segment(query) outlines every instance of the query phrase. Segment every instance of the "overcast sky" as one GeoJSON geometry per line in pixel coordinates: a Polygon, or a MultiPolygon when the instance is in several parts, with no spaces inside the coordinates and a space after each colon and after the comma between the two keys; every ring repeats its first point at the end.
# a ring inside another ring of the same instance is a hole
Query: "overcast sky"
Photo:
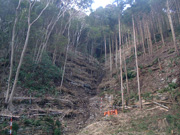
{"type": "Polygon", "coordinates": [[[95,10],[99,7],[101,6],[104,7],[109,4],[113,4],[111,3],[115,0],[94,0],[94,3],[92,5],[92,9],[95,10]]]}

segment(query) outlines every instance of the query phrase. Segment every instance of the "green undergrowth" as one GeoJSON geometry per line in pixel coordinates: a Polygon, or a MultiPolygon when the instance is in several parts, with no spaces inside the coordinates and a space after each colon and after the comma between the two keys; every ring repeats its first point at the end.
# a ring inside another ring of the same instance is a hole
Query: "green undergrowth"
{"type": "Polygon", "coordinates": [[[43,128],[41,129],[48,133],[50,131],[51,131],[55,134],[53,135],[61,135],[62,131],[61,130],[62,127],[60,121],[58,120],[54,120],[56,119],[50,116],[46,116],[44,117],[43,117],[39,119],[30,119],[24,118],[22,121],[23,124],[24,122],[24,126],[27,127],[36,127],[38,126],[43,128]]]}
{"type": "Polygon", "coordinates": [[[3,119],[3,121],[4,122],[0,123],[0,134],[5,135],[7,135],[9,130],[8,126],[9,128],[9,122],[8,121],[3,119]]]}
{"type": "MultiPolygon", "coordinates": [[[[30,128],[31,129],[32,127],[32,130],[35,129],[34,132],[35,133],[36,128],[43,131],[43,133],[52,134],[53,132],[53,135],[62,135],[62,127],[61,122],[53,117],[49,116],[44,116],[46,117],[37,118],[39,119],[25,118],[25,117],[23,118],[19,121],[14,121],[13,119],[13,121],[12,127],[13,135],[18,135],[18,131],[21,127],[21,132],[24,131],[26,131],[26,128],[30,128]]],[[[11,120],[7,119],[2,122],[4,123],[0,123],[0,135],[8,135],[9,133],[9,121],[11,120]],[[5,128],[7,129],[4,129],[5,128]]]]}
{"type": "Polygon", "coordinates": [[[48,55],[46,54],[44,54],[40,63],[38,64],[34,63],[31,57],[27,57],[25,60],[25,62],[22,66],[21,70],[20,71],[19,80],[18,84],[26,88],[28,88],[30,93],[33,91],[37,91],[37,93],[39,93],[43,94],[47,92],[54,92],[55,87],[55,83],[60,80],[62,72],[59,67],[56,66],[58,65],[53,65],[52,61],[48,55]]]}
{"type": "Polygon", "coordinates": [[[160,93],[169,92],[173,92],[177,87],[178,89],[178,85],[175,83],[169,83],[168,86],[160,90],[157,91],[160,93]]]}
{"type": "MultiPolygon", "coordinates": [[[[127,78],[130,80],[134,78],[135,78],[137,73],[136,72],[132,70],[128,70],[127,73],[127,78]]],[[[124,72],[123,74],[123,80],[127,79],[126,78],[126,74],[124,72]]]]}
{"type": "MultiPolygon", "coordinates": [[[[176,112],[178,113],[172,114],[168,114],[166,117],[166,119],[169,125],[167,129],[167,133],[172,133],[172,131],[177,133],[180,134],[180,109],[176,112]]],[[[176,107],[178,107],[177,105],[176,107]]]]}

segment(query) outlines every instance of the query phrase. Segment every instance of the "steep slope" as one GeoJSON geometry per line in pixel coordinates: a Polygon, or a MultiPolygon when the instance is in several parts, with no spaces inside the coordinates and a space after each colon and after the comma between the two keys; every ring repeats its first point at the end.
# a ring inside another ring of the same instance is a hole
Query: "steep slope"
{"type": "MultiPolygon", "coordinates": [[[[137,81],[135,76],[130,76],[129,81],[130,94],[130,98],[127,97],[126,84],[124,78],[125,97],[127,106],[124,111],[122,111],[121,102],[121,98],[119,78],[116,74],[116,70],[113,71],[112,76],[109,72],[109,68],[106,68],[106,74],[98,87],[99,96],[103,97],[103,102],[98,105],[102,104],[102,111],[98,117],[99,118],[82,130],[80,132],[78,135],[153,135],[155,134],[160,135],[164,135],[173,134],[178,135],[180,128],[179,129],[180,122],[178,118],[180,110],[179,106],[180,100],[180,63],[180,57],[176,55],[171,47],[172,47],[172,42],[170,42],[163,48],[158,49],[154,48],[154,52],[152,56],[138,56],[140,67],[140,79],[141,89],[143,101],[143,109],[141,110],[137,108],[138,106],[137,81]],[[103,112],[113,109],[115,106],[118,110],[119,114],[116,116],[108,116],[104,117],[103,112]]],[[[133,56],[134,55],[127,55],[128,59],[127,60],[128,72],[133,72],[136,74],[134,67],[135,67],[133,56]]]]}
{"type": "MultiPolygon", "coordinates": [[[[47,135],[54,134],[61,128],[56,124],[57,120],[61,122],[61,127],[62,132],[66,135],[74,135],[82,128],[86,126],[87,122],[94,116],[93,111],[100,107],[90,103],[92,99],[96,94],[96,90],[98,85],[101,80],[102,76],[101,67],[97,60],[90,56],[86,56],[82,54],[77,52],[75,56],[69,57],[67,62],[66,69],[63,86],[61,92],[59,87],[57,87],[55,93],[57,95],[45,93],[38,96],[36,92],[32,92],[31,94],[28,94],[28,89],[26,89],[19,87],[15,96],[13,104],[14,105],[13,112],[7,111],[5,108],[1,107],[1,115],[3,119],[0,121],[1,131],[2,134],[8,131],[3,127],[8,126],[9,119],[5,119],[9,116],[13,115],[14,119],[13,120],[14,123],[17,123],[18,127],[17,133],[18,135],[31,134],[40,134],[42,135],[49,134],[47,135]]],[[[75,52],[69,51],[69,56],[75,52]]],[[[1,102],[5,101],[1,98],[1,102]]]]}

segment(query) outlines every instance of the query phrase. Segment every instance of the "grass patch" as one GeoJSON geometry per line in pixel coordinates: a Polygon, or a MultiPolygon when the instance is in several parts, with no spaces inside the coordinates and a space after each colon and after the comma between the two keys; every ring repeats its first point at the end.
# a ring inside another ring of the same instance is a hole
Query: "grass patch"
{"type": "Polygon", "coordinates": [[[142,97],[146,100],[152,100],[153,98],[153,97],[152,93],[148,92],[144,93],[143,92],[142,97]]]}
{"type": "Polygon", "coordinates": [[[179,86],[175,83],[169,83],[168,87],[162,89],[158,91],[159,93],[170,92],[171,92],[177,88],[179,86]]]}

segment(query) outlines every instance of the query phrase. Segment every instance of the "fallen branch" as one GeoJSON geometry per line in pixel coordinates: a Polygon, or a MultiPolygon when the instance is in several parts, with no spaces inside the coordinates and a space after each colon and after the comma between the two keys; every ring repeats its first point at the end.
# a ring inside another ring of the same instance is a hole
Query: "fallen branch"
{"type": "Polygon", "coordinates": [[[39,102],[43,100],[52,100],[50,101],[56,100],[62,102],[70,103],[72,106],[73,104],[70,100],[64,99],[55,98],[49,97],[43,98],[29,97],[14,97],[13,100],[20,100],[18,101],[26,100],[30,100],[28,101],[34,100],[34,102],[39,102]]]}
{"type": "Polygon", "coordinates": [[[64,112],[60,110],[47,109],[44,109],[38,108],[40,109],[31,109],[32,111],[36,111],[46,113],[50,112],[58,114],[60,114],[64,112]]]}
{"type": "Polygon", "coordinates": [[[159,108],[161,106],[157,106],[149,109],[146,110],[149,111],[159,108]]]}
{"type": "Polygon", "coordinates": [[[20,116],[14,115],[2,114],[0,114],[1,117],[9,117],[16,118],[20,118],[20,116]]]}
{"type": "Polygon", "coordinates": [[[154,101],[153,102],[153,103],[159,106],[168,110],[170,109],[168,107],[158,103],[154,101]]]}
{"type": "Polygon", "coordinates": [[[170,104],[174,104],[172,102],[162,101],[155,101],[159,103],[170,104]]]}

